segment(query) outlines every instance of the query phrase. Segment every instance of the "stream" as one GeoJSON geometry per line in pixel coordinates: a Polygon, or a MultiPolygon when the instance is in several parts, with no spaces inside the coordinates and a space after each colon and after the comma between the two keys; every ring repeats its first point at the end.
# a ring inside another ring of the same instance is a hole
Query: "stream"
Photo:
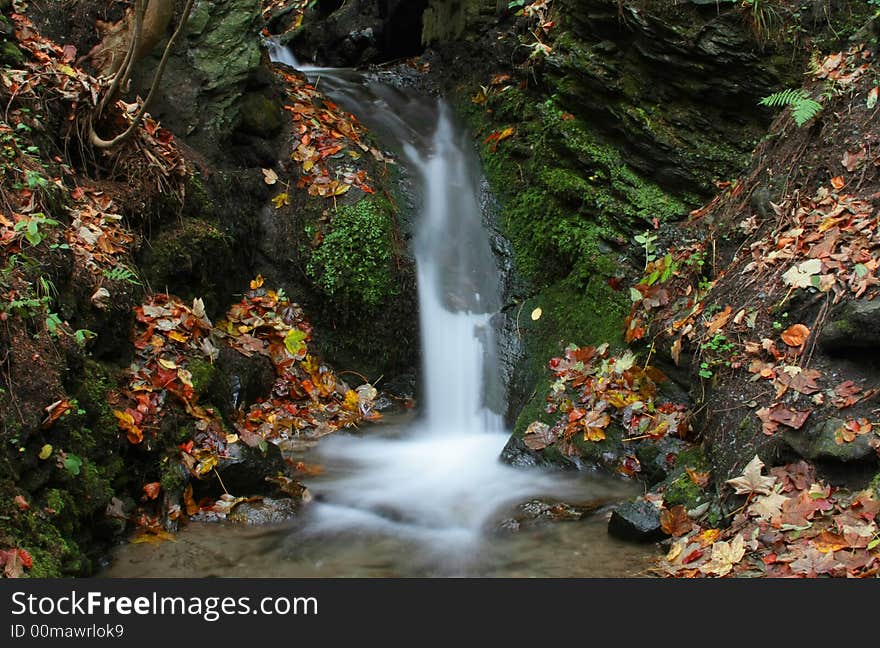
{"type": "MultiPolygon", "coordinates": [[[[503,426],[504,392],[496,356],[496,338],[489,319],[500,309],[501,278],[480,207],[480,170],[469,133],[455,122],[445,101],[382,82],[376,75],[352,71],[304,68],[328,96],[361,119],[412,173],[419,210],[413,249],[417,266],[423,370],[423,397],[418,417],[376,425],[356,434],[334,434],[301,459],[323,465],[323,474],[306,481],[314,499],[296,519],[277,527],[245,528],[231,524],[189,523],[175,539],[158,545],[131,544],[118,547],[102,577],[173,577],[498,576],[613,577],[642,575],[655,556],[655,547],[626,544],[608,536],[602,506],[638,494],[639,484],[588,475],[509,467],[498,459],[510,433],[503,426]],[[531,524],[521,505],[539,500],[601,509],[579,521],[531,524]]],[[[295,65],[288,51],[269,48],[275,60],[295,65]]]]}

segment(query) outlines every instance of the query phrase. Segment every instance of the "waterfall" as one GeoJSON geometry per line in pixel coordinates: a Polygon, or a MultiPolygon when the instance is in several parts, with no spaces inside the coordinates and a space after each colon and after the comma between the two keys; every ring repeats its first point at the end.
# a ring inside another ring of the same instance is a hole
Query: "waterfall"
{"type": "Polygon", "coordinates": [[[319,459],[334,468],[334,477],[309,484],[319,499],[313,506],[308,528],[314,533],[367,532],[401,537],[448,556],[478,544],[491,520],[504,509],[538,495],[561,496],[572,494],[572,481],[535,470],[515,469],[499,462],[499,455],[509,436],[500,414],[488,405],[487,396],[501,380],[496,360],[495,341],[489,318],[500,308],[500,275],[482,219],[479,196],[480,171],[467,131],[456,125],[445,102],[410,92],[401,92],[358,72],[322,70],[320,84],[331,98],[361,117],[418,177],[422,190],[414,251],[417,267],[424,385],[420,419],[403,427],[366,429],[361,436],[334,435],[318,446],[319,459]]]}

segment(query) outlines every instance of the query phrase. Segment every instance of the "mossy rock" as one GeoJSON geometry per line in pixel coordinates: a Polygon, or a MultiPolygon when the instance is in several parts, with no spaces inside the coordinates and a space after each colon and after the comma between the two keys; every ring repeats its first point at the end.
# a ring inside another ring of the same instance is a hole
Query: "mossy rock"
{"type": "Polygon", "coordinates": [[[162,231],[150,244],[141,266],[144,278],[153,289],[161,291],[167,290],[185,301],[190,301],[196,297],[204,299],[209,312],[221,308],[221,300],[230,290],[226,285],[235,278],[234,266],[230,267],[236,258],[231,247],[229,238],[216,225],[198,218],[189,218],[170,228],[162,231]]]}
{"type": "Polygon", "coordinates": [[[353,204],[340,207],[334,213],[320,244],[311,254],[306,270],[308,275],[325,294],[341,306],[346,306],[367,312],[373,312],[399,291],[394,280],[394,264],[395,252],[393,211],[389,202],[383,198],[365,197],[353,204]]]}
{"type": "Polygon", "coordinates": [[[261,93],[247,93],[241,101],[239,131],[265,139],[269,139],[280,132],[283,126],[282,111],[280,104],[261,93]]]}
{"type": "Polygon", "coordinates": [[[0,66],[7,65],[13,67],[19,67],[25,64],[25,59],[24,55],[18,46],[11,41],[3,40],[0,44],[0,66]]]}

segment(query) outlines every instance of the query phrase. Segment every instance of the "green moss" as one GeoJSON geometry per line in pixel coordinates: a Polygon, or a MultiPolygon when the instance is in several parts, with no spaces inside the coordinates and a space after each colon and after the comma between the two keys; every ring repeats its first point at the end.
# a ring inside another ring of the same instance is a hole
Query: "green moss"
{"type": "Polygon", "coordinates": [[[710,470],[710,464],[703,451],[698,445],[683,451],[678,455],[673,475],[668,479],[664,492],[664,501],[668,507],[679,505],[683,505],[690,510],[705,500],[707,496],[705,491],[691,479],[687,472],[688,468],[697,472],[705,472],[710,470]]]}
{"type": "Polygon", "coordinates": [[[191,375],[191,380],[195,394],[200,397],[206,393],[211,384],[217,376],[217,368],[210,362],[201,358],[190,358],[187,364],[187,368],[191,375]]]}
{"type": "Polygon", "coordinates": [[[869,489],[873,490],[874,493],[877,498],[880,499],[880,472],[878,472],[872,479],[869,485],[869,489]]]}
{"type": "Polygon", "coordinates": [[[20,67],[26,62],[23,54],[19,48],[12,41],[5,41],[0,42],[0,65],[8,65],[14,67],[20,67]]]}
{"type": "Polygon", "coordinates": [[[307,274],[324,293],[340,304],[349,304],[368,312],[375,311],[398,291],[393,275],[394,243],[393,209],[387,200],[371,197],[362,199],[353,205],[341,207],[336,211],[320,245],[312,253],[307,265],[307,274]]]}
{"type": "Polygon", "coordinates": [[[615,349],[623,346],[623,331],[622,322],[629,308],[623,294],[611,289],[606,282],[597,279],[582,286],[570,280],[561,281],[541,291],[537,296],[526,301],[518,309],[521,316],[517,318],[518,329],[525,342],[524,384],[535,386],[532,395],[517,418],[514,430],[520,435],[532,421],[540,420],[549,424],[555,422],[555,417],[544,413],[545,398],[550,389],[550,371],[545,367],[550,358],[560,355],[568,344],[597,345],[607,342],[615,349]],[[527,315],[539,306],[543,311],[540,320],[534,321],[527,315]]]}
{"type": "Polygon", "coordinates": [[[206,220],[214,220],[216,213],[216,207],[200,174],[196,172],[189,176],[185,189],[184,211],[187,216],[193,218],[200,218],[206,220]]]}
{"type": "Polygon", "coordinates": [[[223,264],[224,260],[233,258],[233,254],[228,237],[212,223],[198,218],[188,218],[161,233],[153,240],[141,266],[143,276],[148,284],[157,289],[168,290],[186,301],[199,297],[204,299],[208,311],[219,310],[221,298],[216,293],[218,286],[222,286],[231,279],[224,271],[223,264]]]}
{"type": "Polygon", "coordinates": [[[242,100],[240,109],[241,115],[239,129],[249,134],[268,139],[279,132],[283,125],[281,107],[279,103],[260,93],[248,93],[242,100]]]}

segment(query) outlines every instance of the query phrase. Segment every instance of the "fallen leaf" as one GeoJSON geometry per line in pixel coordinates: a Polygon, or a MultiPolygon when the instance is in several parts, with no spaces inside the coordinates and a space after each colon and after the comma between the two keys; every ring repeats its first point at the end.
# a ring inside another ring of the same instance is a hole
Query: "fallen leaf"
{"type": "Polygon", "coordinates": [[[545,423],[535,421],[528,426],[522,440],[531,450],[541,450],[552,444],[556,441],[556,435],[551,430],[550,426],[545,423]]]}
{"type": "Polygon", "coordinates": [[[781,404],[777,404],[770,407],[770,420],[787,426],[797,430],[801,428],[811,413],[813,409],[802,410],[804,411],[795,410],[791,410],[781,404]]]}
{"type": "Polygon", "coordinates": [[[733,309],[728,305],[724,310],[718,313],[706,324],[707,330],[707,335],[714,335],[719,330],[724,327],[727,322],[730,318],[733,309]]]}
{"type": "Polygon", "coordinates": [[[750,494],[755,493],[768,495],[778,479],[774,476],[762,476],[761,471],[764,465],[758,456],[756,455],[747,465],[740,477],[727,480],[727,483],[734,487],[736,494],[750,494]]]}
{"type": "Polygon", "coordinates": [[[290,205],[288,193],[281,193],[272,198],[272,202],[276,209],[279,209],[283,206],[290,205]]]}
{"type": "Polygon", "coordinates": [[[146,498],[150,500],[155,500],[161,490],[161,484],[158,482],[151,482],[143,486],[143,491],[146,498]]]}
{"type": "Polygon", "coordinates": [[[684,506],[678,505],[669,510],[665,509],[660,512],[661,527],[664,532],[674,537],[678,537],[687,533],[693,528],[693,524],[688,515],[684,506]]]}
{"type": "Polygon", "coordinates": [[[270,185],[274,185],[278,180],[278,176],[274,170],[270,169],[263,168],[261,169],[263,176],[265,184],[270,185]]]}
{"type": "Polygon", "coordinates": [[[729,543],[725,541],[718,541],[712,545],[712,553],[710,561],[700,567],[700,571],[706,574],[711,574],[719,576],[725,576],[731,571],[733,567],[741,561],[745,554],[745,546],[742,534],[737,534],[729,543]]]}
{"type": "Polygon", "coordinates": [[[810,329],[803,324],[797,323],[786,329],[781,335],[781,339],[790,347],[798,347],[802,346],[811,333],[810,329]]]}
{"type": "Polygon", "coordinates": [[[811,259],[802,262],[792,267],[782,275],[783,281],[788,285],[798,288],[808,288],[813,286],[813,277],[821,271],[822,267],[822,262],[818,259],[811,259]]]}

